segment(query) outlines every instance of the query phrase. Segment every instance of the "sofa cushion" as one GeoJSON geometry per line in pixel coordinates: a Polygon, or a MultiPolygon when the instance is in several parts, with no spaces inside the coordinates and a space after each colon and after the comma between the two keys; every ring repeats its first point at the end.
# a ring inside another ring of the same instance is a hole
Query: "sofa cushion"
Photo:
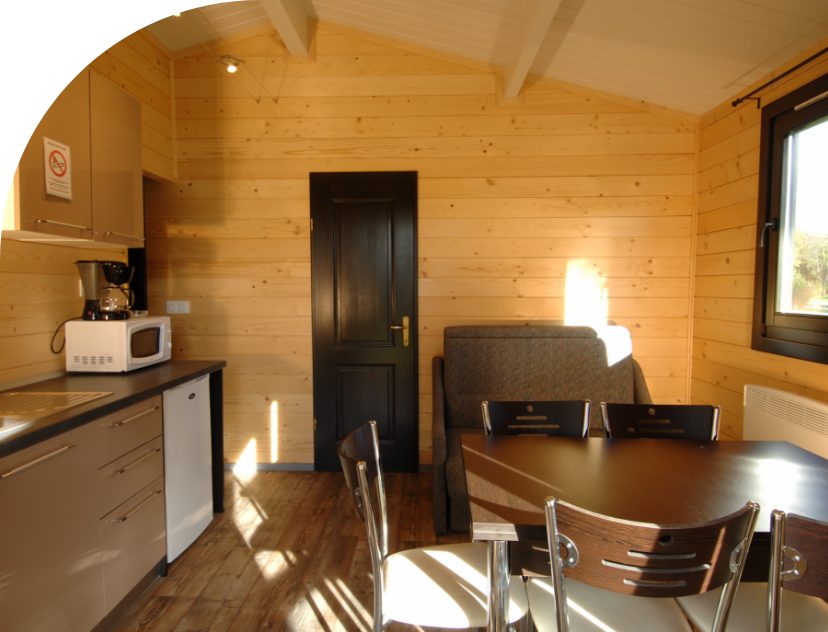
{"type": "Polygon", "coordinates": [[[625,403],[634,403],[633,364],[629,332],[621,327],[502,327],[446,327],[444,345],[446,409],[446,426],[457,428],[482,428],[481,402],[485,400],[592,400],[591,427],[601,427],[600,409],[598,405],[601,401],[625,403]]]}

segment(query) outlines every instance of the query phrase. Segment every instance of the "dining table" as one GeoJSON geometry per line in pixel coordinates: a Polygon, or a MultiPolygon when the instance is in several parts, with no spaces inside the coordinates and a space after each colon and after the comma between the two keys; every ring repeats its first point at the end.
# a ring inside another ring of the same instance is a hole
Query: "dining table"
{"type": "Polygon", "coordinates": [[[549,576],[550,567],[543,502],[550,496],[588,510],[620,519],[666,525],[693,524],[716,519],[737,511],[750,501],[759,504],[761,510],[741,581],[767,581],[769,555],[771,511],[777,509],[828,522],[828,460],[785,441],[701,441],[658,439],[628,439],[461,435],[461,446],[470,503],[472,540],[488,543],[489,575],[489,632],[506,632],[509,576],[549,576]]]}

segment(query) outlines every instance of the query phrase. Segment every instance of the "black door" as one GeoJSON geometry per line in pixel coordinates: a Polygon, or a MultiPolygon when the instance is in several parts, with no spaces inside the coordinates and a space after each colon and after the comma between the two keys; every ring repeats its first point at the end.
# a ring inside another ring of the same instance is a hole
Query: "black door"
{"type": "Polygon", "coordinates": [[[377,421],[383,467],[386,471],[416,471],[418,463],[418,398],[416,289],[417,285],[416,242],[417,172],[382,172],[374,173],[310,173],[312,268],[315,447],[315,470],[335,471],[340,469],[336,446],[345,435],[370,420],[377,421]]]}

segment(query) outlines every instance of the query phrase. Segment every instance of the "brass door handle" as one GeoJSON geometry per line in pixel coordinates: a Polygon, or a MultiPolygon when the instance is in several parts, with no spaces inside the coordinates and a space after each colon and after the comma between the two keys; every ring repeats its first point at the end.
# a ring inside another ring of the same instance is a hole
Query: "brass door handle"
{"type": "Polygon", "coordinates": [[[405,316],[403,319],[403,326],[391,326],[390,329],[395,330],[403,330],[404,342],[405,347],[409,346],[409,317],[405,316]]]}

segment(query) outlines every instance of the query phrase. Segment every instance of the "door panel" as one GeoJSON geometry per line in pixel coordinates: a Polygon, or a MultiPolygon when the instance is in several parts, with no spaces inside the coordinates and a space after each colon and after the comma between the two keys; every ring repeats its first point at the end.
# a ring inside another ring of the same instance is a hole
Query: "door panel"
{"type": "Polygon", "coordinates": [[[381,441],[394,438],[390,436],[391,426],[387,421],[393,417],[392,401],[393,403],[394,365],[384,366],[337,366],[338,427],[337,436],[343,437],[363,424],[365,419],[376,420],[378,433],[381,441]]]}
{"type": "Polygon", "coordinates": [[[336,241],[337,253],[335,273],[337,344],[342,345],[362,345],[393,346],[390,325],[392,305],[390,300],[393,280],[391,273],[393,269],[391,242],[391,203],[372,204],[361,201],[354,202],[343,200],[335,203],[336,241]]]}
{"type": "Polygon", "coordinates": [[[377,421],[384,469],[391,471],[416,471],[418,459],[416,272],[416,172],[411,172],[310,174],[311,190],[314,386],[315,444],[315,468],[321,471],[338,471],[340,467],[335,445],[349,432],[370,420],[377,421]],[[402,325],[404,316],[409,318],[409,344],[405,346],[403,332],[391,328],[402,325]]]}

